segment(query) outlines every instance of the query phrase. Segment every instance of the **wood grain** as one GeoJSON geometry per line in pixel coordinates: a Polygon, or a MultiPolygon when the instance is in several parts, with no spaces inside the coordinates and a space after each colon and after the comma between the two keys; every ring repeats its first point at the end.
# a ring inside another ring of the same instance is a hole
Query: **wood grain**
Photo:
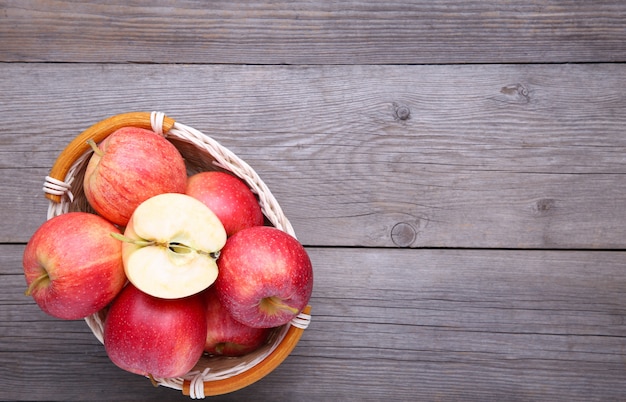
{"type": "Polygon", "coordinates": [[[101,120],[120,113],[160,111],[213,137],[248,162],[269,185],[311,256],[315,272],[313,321],[290,356],[268,377],[235,393],[210,399],[218,401],[360,401],[457,400],[618,401],[626,396],[626,135],[626,2],[611,0],[584,2],[574,0],[514,1],[423,0],[322,2],[311,0],[222,1],[180,0],[132,1],[0,0],[0,181],[0,400],[189,401],[178,391],[152,387],[150,381],[115,367],[83,321],[61,321],[45,315],[23,292],[26,287],[20,263],[25,243],[46,217],[47,201],[41,192],[44,179],[61,150],[82,131],[101,120]]]}
{"type": "MultiPolygon", "coordinates": [[[[308,248],[315,268],[316,280],[311,304],[316,307],[312,323],[291,356],[266,378],[248,388],[214,400],[303,400],[413,400],[488,400],[501,399],[540,400],[617,400],[626,393],[626,353],[624,347],[626,304],[626,256],[625,252],[573,251],[433,250],[308,248]]],[[[61,321],[44,316],[31,299],[22,295],[24,284],[20,266],[22,245],[0,245],[1,283],[0,314],[0,375],[3,385],[0,394],[2,400],[78,400],[185,400],[174,390],[152,388],[148,380],[119,370],[109,362],[103,349],[82,321],[61,321]],[[84,393],[84,384],[89,384],[89,394],[84,393]],[[27,392],[19,384],[28,384],[27,392]]]]}
{"type": "Polygon", "coordinates": [[[47,206],[40,188],[58,153],[79,133],[97,121],[121,112],[158,110],[213,137],[251,164],[272,189],[304,244],[318,246],[611,249],[623,248],[626,235],[623,207],[626,203],[626,138],[624,134],[626,102],[622,88],[626,87],[626,68],[623,64],[434,66],[239,66],[24,64],[0,64],[0,85],[4,90],[0,111],[5,123],[0,129],[0,171],[6,190],[0,193],[0,242],[25,242],[44,218],[47,206]]]}
{"type": "Polygon", "coordinates": [[[414,64],[505,63],[617,62],[626,60],[626,3],[613,1],[582,2],[573,0],[526,2],[502,0],[488,2],[455,0],[433,2],[421,0],[384,2],[368,0],[342,2],[294,1],[283,0],[234,2],[228,1],[184,1],[160,0],[145,6],[142,2],[102,1],[79,2],[55,0],[37,1],[3,0],[0,4],[0,62],[178,63],[259,64],[414,64]]]}

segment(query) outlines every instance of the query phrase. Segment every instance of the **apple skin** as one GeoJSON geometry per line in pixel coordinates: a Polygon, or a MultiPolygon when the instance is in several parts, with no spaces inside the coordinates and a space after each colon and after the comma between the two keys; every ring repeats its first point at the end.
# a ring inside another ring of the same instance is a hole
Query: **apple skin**
{"type": "Polygon", "coordinates": [[[236,320],[246,325],[257,328],[265,328],[281,326],[292,320],[307,304],[311,296],[313,284],[313,274],[312,265],[308,255],[298,240],[286,233],[273,227],[257,226],[241,230],[227,240],[218,260],[219,275],[214,285],[222,304],[236,320]]]}
{"type": "Polygon", "coordinates": [[[216,214],[222,223],[228,236],[232,235],[242,229],[255,226],[262,226],[264,222],[264,216],[258,201],[254,193],[241,179],[228,173],[216,171],[207,171],[195,174],[189,177],[187,181],[186,194],[200,200],[216,214]]]}
{"type": "Polygon", "coordinates": [[[92,155],[86,168],[83,182],[85,195],[89,203],[96,212],[117,225],[125,226],[138,205],[152,196],[163,193],[185,193],[187,175],[184,159],[174,145],[164,138],[152,131],[135,127],[124,127],[111,134],[98,145],[98,150],[92,155]]]}
{"type": "Polygon", "coordinates": [[[30,294],[42,310],[49,315],[62,319],[81,319],[97,312],[110,303],[123,287],[126,280],[122,259],[122,247],[120,242],[112,237],[110,233],[119,233],[119,229],[103,218],[94,214],[83,212],[70,212],[52,218],[43,223],[35,232],[26,246],[23,255],[23,267],[28,289],[26,294],[30,294]]]}
{"type": "Polygon", "coordinates": [[[269,328],[253,328],[236,321],[222,305],[219,299],[214,287],[210,287],[202,293],[206,307],[207,335],[204,350],[211,355],[232,357],[241,356],[251,352],[263,345],[268,338],[273,329],[269,328]]]}
{"type": "Polygon", "coordinates": [[[145,294],[129,283],[112,303],[106,317],[103,335],[105,350],[111,361],[120,368],[136,374],[161,378],[181,377],[192,369],[202,356],[206,337],[206,320],[204,302],[199,294],[185,298],[175,299],[161,299],[145,294]]]}

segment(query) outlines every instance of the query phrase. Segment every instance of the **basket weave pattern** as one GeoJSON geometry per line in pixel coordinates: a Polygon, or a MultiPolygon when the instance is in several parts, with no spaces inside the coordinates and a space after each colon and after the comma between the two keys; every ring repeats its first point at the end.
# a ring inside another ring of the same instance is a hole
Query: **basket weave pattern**
{"type": "MultiPolygon", "coordinates": [[[[230,172],[246,182],[258,198],[262,211],[271,225],[295,237],[295,232],[272,193],[254,170],[244,161],[213,139],[197,130],[174,121],[159,112],[145,113],[140,112],[114,116],[91,127],[74,140],[58,158],[55,167],[65,164],[55,176],[54,168],[44,182],[44,191],[49,200],[47,219],[72,211],[93,212],[87,201],[82,188],[84,171],[93,151],[82,143],[91,138],[98,142],[121,125],[145,126],[172,142],[184,157],[190,175],[201,171],[212,170],[222,170],[230,172]]],[[[238,358],[203,356],[194,369],[181,378],[153,378],[155,384],[179,390],[195,399],[234,391],[260,379],[274,369],[291,351],[308,325],[311,317],[308,308],[288,324],[276,329],[266,344],[256,351],[238,358]]],[[[103,344],[103,332],[106,309],[84,319],[98,340],[103,344]]]]}

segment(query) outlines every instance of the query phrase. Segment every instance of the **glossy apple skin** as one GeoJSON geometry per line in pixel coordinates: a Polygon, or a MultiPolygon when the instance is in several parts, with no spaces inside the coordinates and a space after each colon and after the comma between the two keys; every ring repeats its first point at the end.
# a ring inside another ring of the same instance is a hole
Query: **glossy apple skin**
{"type": "Polygon", "coordinates": [[[103,336],[105,349],[112,362],[119,367],[132,373],[162,378],[180,377],[190,371],[202,356],[206,337],[206,319],[204,303],[200,295],[177,299],[161,299],[145,294],[129,283],[113,302],[106,317],[103,336]]]}
{"type": "Polygon", "coordinates": [[[211,209],[219,218],[229,236],[245,228],[264,225],[264,217],[257,198],[247,185],[239,178],[227,173],[216,171],[208,171],[189,176],[185,193],[201,201],[211,209]]]}
{"type": "Polygon", "coordinates": [[[202,293],[206,307],[207,321],[207,333],[204,351],[212,355],[233,357],[242,356],[255,350],[264,344],[268,338],[272,330],[271,328],[253,328],[236,321],[222,305],[219,299],[214,287],[210,287],[202,293]]]}
{"type": "Polygon", "coordinates": [[[298,314],[307,304],[311,296],[313,285],[313,273],[311,261],[303,246],[294,237],[273,227],[257,226],[241,230],[227,240],[218,260],[219,275],[214,285],[222,304],[236,320],[251,327],[262,328],[276,327],[286,324],[298,314]],[[289,309],[267,310],[265,301],[271,298],[277,300],[289,307],[289,309]]]}
{"type": "Polygon", "coordinates": [[[124,127],[111,134],[97,146],[103,155],[93,154],[86,168],[84,180],[84,192],[89,203],[96,212],[117,225],[125,226],[138,205],[152,196],[163,193],[185,193],[187,175],[184,159],[174,145],[164,138],[149,130],[133,127],[124,127]]]}
{"type": "Polygon", "coordinates": [[[23,267],[27,285],[30,287],[31,283],[47,271],[49,278],[40,282],[31,289],[31,295],[42,310],[52,316],[63,319],[81,319],[99,311],[112,301],[122,288],[126,280],[122,259],[121,243],[109,234],[119,233],[119,229],[103,218],[94,214],[83,212],[71,212],[54,217],[43,223],[35,232],[26,246],[23,255],[23,267]]]}

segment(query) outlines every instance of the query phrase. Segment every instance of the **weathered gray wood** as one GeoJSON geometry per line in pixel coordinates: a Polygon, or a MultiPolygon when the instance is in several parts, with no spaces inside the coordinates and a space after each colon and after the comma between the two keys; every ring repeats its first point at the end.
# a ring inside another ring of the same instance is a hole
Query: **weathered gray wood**
{"type": "MultiPolygon", "coordinates": [[[[215,400],[404,400],[587,400],[618,400],[626,394],[626,322],[626,256],[625,252],[457,250],[427,250],[308,248],[317,274],[313,297],[313,321],[292,356],[271,375],[248,389],[215,400]]],[[[0,253],[0,375],[0,399],[59,400],[184,400],[173,390],[153,389],[148,380],[119,370],[109,362],[103,349],[81,321],[59,321],[43,315],[32,301],[21,294],[24,288],[20,262],[23,245],[0,245],[0,253]]]]}
{"type": "Polygon", "coordinates": [[[461,0],[384,2],[371,0],[333,2],[276,0],[249,2],[215,1],[180,1],[164,0],[153,2],[92,1],[88,2],[3,0],[0,4],[0,61],[95,62],[302,64],[502,63],[587,62],[613,62],[626,60],[626,3],[619,0],[584,2],[574,0],[541,2],[508,1],[470,2],[461,0]]]}
{"type": "Polygon", "coordinates": [[[190,400],[176,391],[152,387],[148,380],[116,368],[83,321],[60,321],[44,315],[24,292],[21,258],[26,240],[45,219],[47,204],[40,187],[57,154],[77,134],[100,119],[122,112],[159,110],[216,138],[252,165],[272,189],[311,255],[314,266],[313,322],[290,357],[265,379],[239,392],[212,399],[218,401],[542,400],[587,401],[623,400],[626,394],[626,213],[626,95],[626,2],[613,0],[586,2],[567,0],[537,2],[441,0],[319,2],[315,1],[132,1],[0,0],[0,181],[0,400],[190,400]]]}
{"type": "Polygon", "coordinates": [[[397,247],[578,248],[623,248],[626,235],[624,207],[626,203],[626,117],[625,113],[626,64],[561,65],[399,66],[347,66],[327,67],[27,64],[0,65],[0,87],[4,88],[0,112],[4,123],[0,129],[0,173],[5,187],[0,194],[0,242],[24,242],[44,219],[47,206],[40,187],[59,151],[78,133],[104,117],[133,110],[158,110],[217,139],[251,164],[272,189],[306,245],[397,247]]]}

